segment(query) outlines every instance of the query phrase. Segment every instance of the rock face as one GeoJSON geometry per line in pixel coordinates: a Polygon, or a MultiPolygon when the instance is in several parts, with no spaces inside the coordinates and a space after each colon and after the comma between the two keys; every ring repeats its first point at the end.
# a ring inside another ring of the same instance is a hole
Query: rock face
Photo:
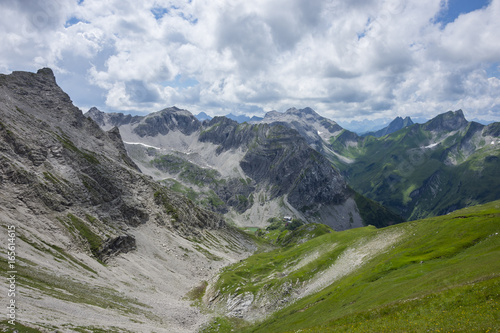
{"type": "Polygon", "coordinates": [[[300,109],[292,108],[283,113],[275,111],[268,112],[260,123],[280,123],[285,126],[296,130],[301,136],[305,138],[308,144],[314,149],[324,154],[326,148],[325,145],[331,136],[334,136],[342,131],[342,127],[335,122],[319,115],[313,109],[309,108],[300,109]]]}
{"type": "MultiPolygon", "coordinates": [[[[321,222],[339,230],[362,226],[366,221],[364,211],[358,209],[355,198],[359,197],[348,187],[343,177],[333,168],[327,159],[309,146],[307,140],[296,130],[283,122],[240,124],[225,117],[217,117],[201,123],[188,112],[174,108],[169,108],[141,118],[137,123],[119,126],[126,142],[136,143],[127,146],[130,155],[143,171],[164,180],[210,209],[224,214],[240,225],[246,226],[250,225],[265,226],[268,218],[289,215],[311,222],[321,222]],[[162,171],[162,176],[158,177],[158,170],[162,171]]],[[[309,118],[314,117],[322,130],[335,133],[340,127],[333,122],[324,120],[311,109],[298,110],[290,108],[286,117],[298,118],[305,117],[297,128],[304,130],[309,118]]],[[[386,225],[402,221],[397,216],[386,214],[380,225],[386,225]]],[[[88,116],[98,119],[124,117],[117,115],[101,115],[89,111],[88,116]]],[[[322,140],[315,129],[314,139],[322,140]]]]}
{"type": "Polygon", "coordinates": [[[199,141],[204,142],[208,142],[219,145],[218,153],[240,147],[248,147],[249,143],[254,141],[259,134],[257,132],[262,132],[263,129],[255,128],[250,126],[242,125],[241,126],[235,121],[225,117],[214,117],[209,123],[205,125],[205,129],[200,134],[199,141]]]}
{"type": "Polygon", "coordinates": [[[469,123],[465,118],[462,110],[458,110],[456,111],[449,111],[445,113],[441,114],[424,124],[423,128],[428,131],[447,132],[459,130],[465,128],[469,123]]]}
{"type": "Polygon", "coordinates": [[[189,135],[200,128],[200,123],[192,114],[187,111],[174,107],[166,109],[151,114],[143,118],[139,124],[134,128],[134,132],[141,137],[148,136],[153,137],[159,135],[165,135],[169,133],[169,131],[179,131],[185,135],[189,135]]]}
{"type": "Polygon", "coordinates": [[[131,251],[136,250],[136,239],[131,235],[121,235],[116,237],[110,238],[105,242],[99,250],[98,255],[99,259],[106,263],[109,257],[115,256],[121,253],[127,253],[131,251]]]}
{"type": "MultiPolygon", "coordinates": [[[[117,225],[137,226],[150,220],[152,215],[170,221],[160,205],[152,205],[153,200],[139,200],[160,191],[159,186],[144,176],[135,171],[139,169],[128,156],[117,127],[105,133],[92,119],[84,116],[79,109],[73,106],[70,99],[57,85],[51,69],[42,69],[37,74],[18,72],[0,78],[2,121],[0,130],[2,135],[2,169],[6,171],[1,177],[4,184],[16,180],[14,174],[22,174],[23,181],[31,188],[22,194],[24,202],[40,211],[48,212],[52,210],[62,212],[71,211],[71,207],[85,210],[101,219],[110,219],[117,225]],[[140,192],[144,193],[139,198],[135,195],[140,192]]],[[[220,227],[222,223],[219,217],[206,215],[211,218],[201,222],[195,214],[180,215],[187,231],[193,223],[197,226],[220,227]]],[[[181,197],[169,192],[169,199],[181,207],[188,203],[181,197]]]]}
{"type": "Polygon", "coordinates": [[[341,204],[352,194],[347,190],[347,184],[341,175],[333,169],[327,160],[317,152],[310,148],[299,134],[281,125],[264,126],[267,130],[266,135],[259,138],[259,145],[248,151],[241,163],[241,167],[246,174],[258,182],[263,182],[275,187],[271,192],[272,197],[287,195],[290,204],[302,211],[307,211],[309,206],[321,204],[341,204]]]}

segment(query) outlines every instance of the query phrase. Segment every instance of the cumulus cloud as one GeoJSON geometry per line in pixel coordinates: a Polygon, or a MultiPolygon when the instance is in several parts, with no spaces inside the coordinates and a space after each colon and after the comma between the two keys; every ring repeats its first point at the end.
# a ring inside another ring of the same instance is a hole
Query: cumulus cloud
{"type": "Polygon", "coordinates": [[[230,113],[250,113],[310,106],[325,116],[337,120],[415,115],[430,117],[450,109],[462,108],[469,118],[499,119],[500,89],[498,65],[500,61],[500,20],[500,0],[492,0],[483,7],[446,21],[440,20],[449,8],[444,0],[403,1],[397,0],[358,0],[354,1],[324,0],[189,1],[185,0],[25,1],[7,0],[0,3],[0,36],[5,46],[0,50],[0,71],[33,70],[43,66],[54,67],[59,82],[82,108],[98,105],[102,110],[148,112],[174,105],[196,112],[204,111],[216,115],[230,113]]]}

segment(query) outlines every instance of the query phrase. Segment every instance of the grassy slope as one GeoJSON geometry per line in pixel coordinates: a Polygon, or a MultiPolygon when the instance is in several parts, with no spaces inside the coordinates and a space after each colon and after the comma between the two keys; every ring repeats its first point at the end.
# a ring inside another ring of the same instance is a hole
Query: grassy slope
{"type": "MultiPolygon", "coordinates": [[[[237,327],[238,331],[259,332],[289,332],[301,329],[305,332],[378,332],[465,331],[498,331],[500,327],[500,218],[500,200],[488,204],[468,208],[443,216],[405,223],[381,229],[370,227],[326,234],[300,245],[254,256],[223,274],[221,282],[229,289],[245,280],[244,290],[253,291],[258,285],[249,281],[260,281],[256,277],[282,270],[283,264],[303,254],[336,243],[336,247],[330,251],[324,251],[322,256],[294,274],[293,278],[307,278],[314,265],[319,267],[332,264],[338,256],[342,248],[390,232],[403,232],[404,236],[392,247],[370,260],[351,274],[343,277],[321,291],[299,300],[257,324],[237,327]]],[[[232,322],[219,317],[221,331],[234,329],[232,322]]]]}
{"type": "Polygon", "coordinates": [[[289,244],[289,246],[271,251],[258,253],[237,264],[225,268],[217,283],[218,289],[223,289],[226,294],[234,292],[235,289],[239,287],[242,293],[246,291],[250,291],[254,292],[264,285],[272,286],[281,285],[286,281],[296,280],[299,276],[303,279],[307,279],[311,273],[308,266],[295,272],[285,278],[268,279],[267,277],[274,272],[282,272],[295,261],[300,259],[303,255],[315,250],[318,246],[318,243],[314,241],[316,236],[327,234],[334,231],[329,227],[322,224],[313,224],[309,225],[305,225],[296,230],[292,233],[287,230],[274,232],[266,235],[266,239],[276,244],[289,244]],[[313,239],[298,245],[303,239],[313,239]],[[241,286],[242,281],[245,285],[241,286]]]}

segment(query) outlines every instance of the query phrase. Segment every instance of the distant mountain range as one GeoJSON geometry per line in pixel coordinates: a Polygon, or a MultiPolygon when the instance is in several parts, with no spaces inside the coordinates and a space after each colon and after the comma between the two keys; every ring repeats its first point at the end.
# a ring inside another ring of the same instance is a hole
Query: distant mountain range
{"type": "Polygon", "coordinates": [[[390,118],[381,118],[377,119],[370,120],[366,119],[360,120],[355,120],[338,122],[343,128],[356,133],[360,135],[364,133],[376,131],[385,127],[392,121],[390,118]]]}
{"type": "MultiPolygon", "coordinates": [[[[397,130],[415,123],[424,123],[429,120],[418,116],[415,120],[408,117],[403,118],[399,116],[394,119],[386,119],[364,120],[358,121],[354,120],[349,122],[344,121],[336,123],[349,131],[356,133],[361,136],[371,135],[376,136],[374,133],[376,133],[389,127],[394,128],[397,130]],[[395,127],[392,123],[396,122],[396,124],[401,121],[400,118],[404,121],[408,121],[408,124],[404,124],[399,128],[395,127]],[[409,121],[406,119],[409,118],[409,121]]],[[[263,117],[242,115],[235,115],[231,113],[225,116],[240,123],[247,122],[258,122],[264,119],[263,117]]],[[[204,112],[201,112],[194,116],[201,121],[210,120],[213,118],[204,112]]],[[[470,121],[474,121],[484,125],[488,125],[496,121],[474,118],[470,121]]],[[[269,114],[280,113],[276,111],[270,111],[269,114]]],[[[393,132],[394,130],[383,134],[385,135],[393,132]]]]}
{"type": "MultiPolygon", "coordinates": [[[[223,214],[238,225],[249,226],[265,226],[269,218],[286,215],[294,216],[305,221],[325,223],[338,230],[369,224],[381,226],[401,222],[400,217],[353,191],[326,158],[308,145],[308,141],[316,137],[304,138],[298,131],[279,122],[251,124],[247,123],[240,124],[225,117],[217,117],[202,123],[187,111],[172,107],[138,118],[117,114],[103,113],[94,108],[85,115],[95,120],[104,130],[117,126],[124,140],[129,154],[144,172],[187,195],[201,205],[223,214]]],[[[317,128],[327,131],[342,130],[334,122],[326,121],[317,128]]],[[[301,111],[293,109],[287,113],[287,117],[298,117],[301,111]]],[[[315,112],[309,109],[309,116],[316,117],[315,112]]],[[[301,126],[307,125],[304,121],[301,126]]]]}
{"type": "Polygon", "coordinates": [[[278,123],[296,130],[307,142],[313,148],[331,161],[347,179],[348,184],[361,193],[387,207],[407,219],[413,219],[443,214],[461,208],[480,203],[500,199],[500,178],[496,170],[500,170],[500,144],[499,133],[500,123],[493,123],[485,126],[475,122],[468,122],[460,110],[439,115],[423,124],[413,124],[412,119],[398,117],[386,127],[378,131],[361,136],[353,132],[344,129],[336,123],[319,115],[310,108],[300,110],[291,109],[283,113],[269,112],[261,122],[266,123],[278,123]]]}
{"type": "Polygon", "coordinates": [[[250,122],[259,121],[263,119],[262,117],[253,116],[251,117],[244,115],[236,115],[229,113],[231,114],[226,115],[225,117],[235,121],[239,123],[250,122]]]}
{"type": "Polygon", "coordinates": [[[465,119],[462,110],[454,111],[450,111],[440,115],[423,124],[415,124],[380,138],[369,136],[361,137],[349,131],[345,131],[330,139],[329,146],[338,156],[332,160],[347,178],[350,185],[357,190],[409,219],[445,214],[451,211],[471,205],[500,199],[500,178],[497,173],[500,168],[500,123],[493,123],[487,126],[474,122],[469,122],[465,119]]]}
{"type": "MultiPolygon", "coordinates": [[[[474,204],[500,199],[500,182],[495,170],[500,168],[497,158],[500,156],[498,144],[497,122],[486,126],[465,120],[462,111],[448,112],[438,116],[423,124],[414,124],[410,118],[397,117],[386,127],[378,131],[361,136],[344,129],[335,122],[321,116],[310,108],[300,109],[292,108],[283,113],[274,111],[268,112],[262,120],[252,121],[250,126],[264,125],[273,127],[278,125],[287,127],[297,132],[309,146],[329,160],[346,178],[349,185],[367,197],[386,206],[391,210],[407,219],[412,219],[441,214],[474,204]]],[[[154,121],[119,115],[94,114],[93,119],[99,122],[100,117],[110,117],[108,124],[120,126],[125,118],[133,126],[135,132],[150,136],[162,132],[148,130],[141,132],[149,127],[143,123],[154,121]]],[[[208,131],[200,125],[191,131],[208,131]]],[[[211,125],[221,124],[222,118],[216,116],[217,121],[211,125]]],[[[122,133],[128,133],[129,129],[120,128],[122,133]]],[[[149,143],[155,140],[146,139],[149,143]]],[[[155,120],[155,124],[162,123],[155,120]]]]}

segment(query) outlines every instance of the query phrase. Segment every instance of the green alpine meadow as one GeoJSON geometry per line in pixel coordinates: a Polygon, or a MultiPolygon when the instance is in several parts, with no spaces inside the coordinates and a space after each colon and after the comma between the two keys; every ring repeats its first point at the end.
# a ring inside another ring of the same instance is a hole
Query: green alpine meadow
{"type": "Polygon", "coordinates": [[[216,317],[202,332],[347,332],[497,332],[500,327],[500,200],[489,203],[463,209],[446,215],[408,222],[379,229],[371,226],[338,232],[316,225],[302,226],[292,231],[283,230],[278,237],[289,242],[278,242],[274,237],[265,238],[271,231],[258,236],[269,241],[277,247],[273,250],[254,254],[242,262],[226,267],[201,298],[203,306],[209,309],[223,308],[240,295],[253,295],[254,303],[244,310],[249,321],[226,316],[216,317]]]}

